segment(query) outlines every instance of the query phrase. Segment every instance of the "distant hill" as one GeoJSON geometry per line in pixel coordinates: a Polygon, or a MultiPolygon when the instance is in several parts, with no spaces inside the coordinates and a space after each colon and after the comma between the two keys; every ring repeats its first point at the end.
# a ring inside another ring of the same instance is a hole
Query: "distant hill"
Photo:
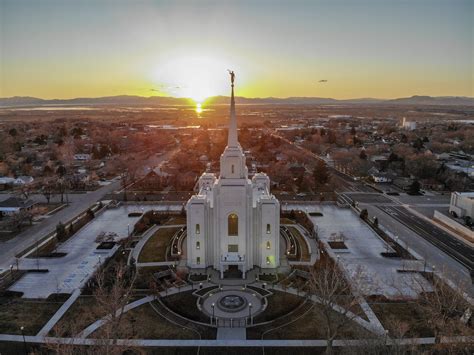
{"type": "Polygon", "coordinates": [[[407,105],[470,105],[468,106],[474,105],[474,98],[468,97],[463,97],[445,96],[441,97],[421,96],[413,96],[411,97],[394,99],[385,101],[388,103],[407,105]]]}
{"type": "MultiPolygon", "coordinates": [[[[262,98],[256,98],[236,97],[237,104],[270,104],[315,105],[363,104],[394,105],[444,105],[467,106],[474,106],[474,98],[470,97],[454,97],[448,96],[442,97],[420,96],[412,96],[412,97],[392,99],[387,100],[370,98],[350,99],[340,100],[331,98],[309,97],[299,97],[277,98],[272,97],[262,98]]],[[[60,105],[87,105],[94,106],[98,105],[145,106],[174,105],[193,105],[194,102],[190,99],[185,98],[165,97],[155,96],[147,97],[128,95],[120,95],[118,96],[113,96],[93,98],[53,99],[43,99],[32,97],[18,97],[0,98],[0,107],[14,107],[37,106],[60,105]]],[[[229,104],[229,97],[223,96],[209,97],[205,102],[207,104],[229,104]]]]}

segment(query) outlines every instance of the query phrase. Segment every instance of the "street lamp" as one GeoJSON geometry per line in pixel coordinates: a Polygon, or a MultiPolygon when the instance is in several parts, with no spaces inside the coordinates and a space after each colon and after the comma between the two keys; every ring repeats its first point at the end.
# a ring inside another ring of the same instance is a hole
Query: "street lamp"
{"type": "Polygon", "coordinates": [[[10,272],[11,278],[13,281],[13,265],[10,265],[10,272]]]}
{"type": "Polygon", "coordinates": [[[249,319],[251,325],[252,322],[251,311],[252,307],[252,303],[249,302],[249,319]]]}
{"type": "Polygon", "coordinates": [[[130,224],[128,224],[127,227],[127,237],[131,236],[130,235],[130,224]]]}
{"type": "MultiPolygon", "coordinates": [[[[214,301],[211,305],[212,309],[212,317],[214,320],[215,316],[215,304],[214,301]]],[[[212,323],[212,318],[211,320],[211,325],[212,323]]]]}
{"type": "Polygon", "coordinates": [[[24,331],[24,326],[21,326],[20,328],[23,339],[24,347],[24,351],[26,355],[28,354],[26,343],[26,341],[24,331]]]}

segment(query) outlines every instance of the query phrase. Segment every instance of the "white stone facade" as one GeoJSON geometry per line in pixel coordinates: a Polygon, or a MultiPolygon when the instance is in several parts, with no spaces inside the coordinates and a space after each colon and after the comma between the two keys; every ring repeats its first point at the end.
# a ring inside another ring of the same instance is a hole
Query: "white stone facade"
{"type": "Polygon", "coordinates": [[[270,192],[270,180],[265,173],[257,173],[250,181],[244,153],[238,141],[233,84],[232,86],[230,120],[228,138],[228,144],[220,158],[220,176],[210,173],[203,173],[199,180],[199,192],[191,197],[187,203],[187,267],[192,268],[205,268],[211,266],[220,271],[223,278],[223,272],[231,268],[237,268],[242,271],[244,278],[247,271],[256,266],[263,268],[277,268],[279,264],[280,203],[270,192]]]}

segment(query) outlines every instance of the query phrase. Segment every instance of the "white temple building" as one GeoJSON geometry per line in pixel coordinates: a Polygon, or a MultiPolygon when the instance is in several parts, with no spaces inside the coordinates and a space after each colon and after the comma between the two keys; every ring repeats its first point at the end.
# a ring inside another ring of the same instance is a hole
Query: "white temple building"
{"type": "Polygon", "coordinates": [[[199,192],[191,197],[187,203],[187,266],[192,269],[202,269],[210,266],[220,271],[222,279],[226,270],[240,270],[244,279],[246,272],[256,266],[263,268],[277,268],[280,262],[279,257],[280,225],[280,203],[270,192],[270,179],[265,173],[257,173],[250,181],[244,153],[238,141],[234,94],[233,72],[231,72],[232,86],[228,143],[220,158],[220,174],[203,173],[199,180],[199,192]]]}

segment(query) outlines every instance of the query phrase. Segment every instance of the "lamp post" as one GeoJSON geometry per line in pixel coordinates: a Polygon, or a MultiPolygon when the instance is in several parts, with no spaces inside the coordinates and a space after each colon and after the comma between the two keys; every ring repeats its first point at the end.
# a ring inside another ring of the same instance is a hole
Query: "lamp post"
{"type": "Polygon", "coordinates": [[[10,265],[10,272],[11,278],[13,281],[13,265],[10,265]]]}
{"type": "Polygon", "coordinates": [[[212,314],[211,325],[213,321],[213,320],[215,317],[215,304],[214,301],[211,305],[212,309],[212,314]]]}
{"type": "Polygon", "coordinates": [[[251,325],[252,323],[252,314],[251,316],[252,303],[249,302],[249,321],[251,325]]]}
{"type": "Polygon", "coordinates": [[[130,224],[128,224],[127,227],[127,237],[130,237],[130,224]]]}
{"type": "Polygon", "coordinates": [[[24,331],[24,326],[21,326],[20,328],[23,339],[24,349],[25,354],[27,355],[28,353],[27,349],[25,336],[24,331]]]}

